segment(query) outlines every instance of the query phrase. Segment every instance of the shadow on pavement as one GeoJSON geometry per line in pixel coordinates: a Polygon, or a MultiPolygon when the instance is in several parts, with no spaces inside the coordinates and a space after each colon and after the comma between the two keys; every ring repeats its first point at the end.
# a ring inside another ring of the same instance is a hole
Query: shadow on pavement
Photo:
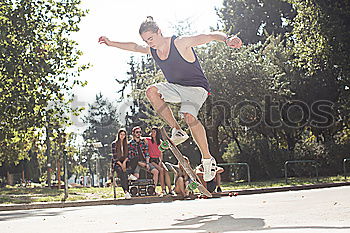
{"type": "Polygon", "coordinates": [[[297,226],[275,227],[265,226],[264,219],[258,218],[235,218],[231,215],[223,215],[213,214],[211,215],[205,215],[192,218],[184,219],[177,219],[178,223],[173,224],[171,228],[153,228],[133,230],[127,231],[114,232],[112,233],[131,232],[151,232],[164,231],[175,232],[179,230],[191,232],[226,232],[235,231],[272,230],[297,229],[350,229],[350,227],[343,227],[321,226],[297,226]]]}
{"type": "Polygon", "coordinates": [[[169,228],[153,229],[144,229],[125,231],[120,232],[146,232],[169,231],[184,230],[188,231],[199,232],[220,232],[241,230],[257,230],[262,229],[265,225],[264,220],[260,218],[233,218],[232,215],[220,215],[215,214],[211,215],[205,215],[192,218],[184,219],[177,219],[178,223],[173,224],[173,227],[169,228]],[[195,226],[199,224],[202,225],[195,226]]]}
{"type": "Polygon", "coordinates": [[[78,208],[73,208],[75,209],[63,209],[52,211],[50,211],[46,209],[26,210],[24,211],[16,211],[0,212],[0,222],[5,221],[7,221],[17,219],[21,219],[25,218],[42,216],[43,217],[58,216],[68,212],[79,210],[78,208]]]}

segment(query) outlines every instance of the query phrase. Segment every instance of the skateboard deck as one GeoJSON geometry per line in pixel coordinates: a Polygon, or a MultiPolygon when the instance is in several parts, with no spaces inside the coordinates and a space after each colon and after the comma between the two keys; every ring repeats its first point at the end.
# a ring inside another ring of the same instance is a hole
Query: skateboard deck
{"type": "Polygon", "coordinates": [[[185,171],[192,181],[192,183],[190,183],[188,188],[192,189],[193,191],[196,187],[203,194],[208,197],[212,197],[212,195],[203,185],[200,181],[199,177],[198,176],[186,161],[183,156],[182,154],[176,146],[170,139],[163,126],[160,130],[163,141],[159,147],[162,150],[169,148],[177,159],[180,164],[181,164],[185,171]]]}

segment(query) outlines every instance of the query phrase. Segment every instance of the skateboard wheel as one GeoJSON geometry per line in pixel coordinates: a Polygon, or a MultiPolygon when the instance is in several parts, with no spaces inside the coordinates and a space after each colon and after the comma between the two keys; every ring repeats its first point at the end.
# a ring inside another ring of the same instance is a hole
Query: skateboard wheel
{"type": "Polygon", "coordinates": [[[200,194],[196,197],[199,199],[208,199],[208,197],[207,196],[203,194],[200,194]]]}
{"type": "Polygon", "coordinates": [[[238,194],[237,192],[230,192],[229,195],[230,197],[235,196],[239,195],[238,194]]]}
{"type": "Polygon", "coordinates": [[[158,147],[161,152],[163,152],[168,149],[169,149],[170,145],[169,147],[169,142],[167,141],[163,141],[158,147]]]}
{"type": "Polygon", "coordinates": [[[191,182],[193,183],[189,183],[187,186],[188,189],[192,191],[196,189],[198,186],[199,185],[195,182],[191,182]]]}

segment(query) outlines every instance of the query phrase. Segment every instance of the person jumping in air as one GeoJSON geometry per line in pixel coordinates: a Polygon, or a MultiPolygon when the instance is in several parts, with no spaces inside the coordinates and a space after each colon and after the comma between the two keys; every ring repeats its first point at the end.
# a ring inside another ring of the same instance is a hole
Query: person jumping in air
{"type": "Polygon", "coordinates": [[[109,40],[106,36],[99,37],[99,43],[125,50],[143,53],[151,55],[162,71],[165,77],[168,82],[154,84],[148,87],[146,91],[146,95],[155,110],[167,123],[172,129],[172,133],[171,140],[177,145],[188,139],[187,133],[181,129],[170,108],[165,102],[177,103],[181,103],[180,113],[189,127],[194,140],[199,148],[202,156],[202,162],[204,170],[203,177],[205,181],[210,181],[215,177],[216,171],[216,162],[209,150],[205,128],[197,118],[198,112],[205,101],[210,91],[208,80],[205,76],[194,51],[193,47],[208,43],[214,40],[224,42],[229,46],[235,48],[241,48],[242,42],[237,36],[229,37],[224,33],[220,32],[214,32],[189,36],[182,36],[178,37],[174,36],[168,37],[163,36],[162,32],[152,17],[148,16],[146,20],[142,23],[138,32],[147,45],[143,46],[132,42],[118,42],[109,40]]]}

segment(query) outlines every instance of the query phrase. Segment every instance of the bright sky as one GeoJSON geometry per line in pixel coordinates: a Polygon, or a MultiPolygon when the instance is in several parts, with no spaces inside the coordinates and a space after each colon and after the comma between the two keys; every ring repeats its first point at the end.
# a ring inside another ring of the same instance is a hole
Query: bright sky
{"type": "Polygon", "coordinates": [[[116,0],[82,0],[82,8],[90,10],[89,14],[84,18],[80,24],[81,30],[71,37],[79,43],[79,48],[84,54],[81,58],[81,64],[90,63],[93,67],[82,73],[80,79],[88,81],[88,85],[83,88],[78,88],[73,91],[77,97],[76,101],[78,105],[87,107],[87,103],[92,103],[95,99],[96,94],[100,92],[112,101],[116,100],[118,96],[116,93],[120,87],[115,80],[115,78],[124,79],[129,68],[127,63],[131,56],[139,56],[138,54],[98,44],[98,37],[104,35],[113,41],[135,42],[140,44],[144,43],[138,33],[139,26],[146,16],[152,16],[157,22],[165,36],[170,36],[174,33],[171,31],[172,25],[182,20],[189,19],[192,24],[191,26],[197,33],[208,32],[210,26],[216,26],[218,19],[214,8],[222,5],[222,0],[116,0]]]}

